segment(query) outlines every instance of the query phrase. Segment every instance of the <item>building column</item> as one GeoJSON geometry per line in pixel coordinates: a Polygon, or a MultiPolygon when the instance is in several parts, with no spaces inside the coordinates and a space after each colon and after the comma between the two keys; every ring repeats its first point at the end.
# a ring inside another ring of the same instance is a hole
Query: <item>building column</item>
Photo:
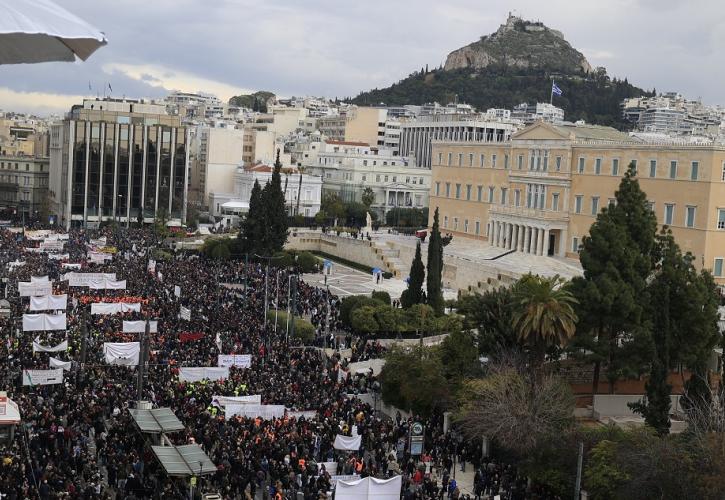
{"type": "Polygon", "coordinates": [[[516,251],[518,246],[518,242],[520,230],[520,225],[516,224],[514,226],[514,230],[511,244],[510,249],[516,251]]]}
{"type": "Polygon", "coordinates": [[[537,255],[542,256],[543,254],[544,236],[544,232],[542,228],[538,228],[537,231],[538,235],[537,254],[537,255]]]}
{"type": "Polygon", "coordinates": [[[513,248],[513,243],[516,238],[516,224],[510,224],[511,228],[509,241],[508,239],[507,244],[507,250],[512,250],[513,248]]]}
{"type": "Polygon", "coordinates": [[[510,249],[510,246],[512,238],[513,228],[513,224],[507,222],[506,239],[504,248],[507,250],[510,249]]]}
{"type": "Polygon", "coordinates": [[[548,256],[549,252],[550,240],[550,230],[547,228],[544,233],[544,239],[543,254],[544,256],[548,256]]]}
{"type": "Polygon", "coordinates": [[[528,253],[529,253],[529,249],[531,237],[531,227],[526,225],[524,233],[524,237],[523,252],[528,253]]]}
{"type": "Polygon", "coordinates": [[[498,221],[493,220],[495,221],[491,221],[491,235],[490,242],[491,246],[496,247],[497,245],[497,240],[499,235],[498,222],[498,221]]]}
{"type": "Polygon", "coordinates": [[[532,226],[531,245],[530,253],[534,255],[538,255],[538,246],[537,248],[538,242],[538,227],[532,226]]]}
{"type": "Polygon", "coordinates": [[[566,257],[567,248],[568,240],[568,233],[566,229],[561,229],[559,235],[559,250],[558,255],[561,257],[566,257]]]}

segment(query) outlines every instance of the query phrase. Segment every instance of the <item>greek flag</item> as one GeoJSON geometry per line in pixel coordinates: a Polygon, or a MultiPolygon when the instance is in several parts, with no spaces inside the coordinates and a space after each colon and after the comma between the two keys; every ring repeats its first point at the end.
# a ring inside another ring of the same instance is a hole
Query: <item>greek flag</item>
{"type": "Polygon", "coordinates": [[[562,90],[557,86],[555,82],[552,82],[552,94],[554,94],[558,96],[561,96],[562,94],[562,90]]]}

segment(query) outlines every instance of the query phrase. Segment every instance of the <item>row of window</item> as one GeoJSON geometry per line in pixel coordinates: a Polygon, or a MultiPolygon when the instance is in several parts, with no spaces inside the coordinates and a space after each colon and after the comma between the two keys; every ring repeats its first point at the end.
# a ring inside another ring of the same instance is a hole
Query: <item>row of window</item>
{"type": "MultiPolygon", "coordinates": [[[[529,153],[529,171],[549,171],[549,150],[534,149],[529,153]]],[[[486,154],[480,154],[475,166],[483,168],[489,165],[492,169],[497,167],[497,154],[491,154],[488,165],[486,161],[486,154]]],[[[666,177],[672,179],[678,179],[679,161],[671,160],[669,166],[666,177]]],[[[658,169],[658,161],[653,159],[649,161],[649,178],[661,177],[662,173],[658,169]]],[[[689,180],[699,180],[699,161],[690,161],[689,180]]],[[[619,158],[611,159],[610,172],[612,176],[619,176],[621,171],[619,158]]],[[[602,174],[603,158],[594,158],[593,172],[596,176],[602,174]]],[[[586,173],[586,161],[585,157],[578,157],[577,171],[580,175],[586,173]]],[[[557,172],[561,171],[562,157],[557,155],[554,159],[554,170],[557,172]]],[[[458,153],[457,158],[457,166],[466,166],[466,161],[464,153],[458,153]]],[[[524,162],[524,154],[517,156],[517,170],[523,170],[524,162]]],[[[450,151],[447,155],[447,166],[454,166],[454,156],[450,151]]],[[[467,166],[474,167],[474,153],[468,153],[467,166]]],[[[438,164],[443,166],[443,152],[438,152],[438,164]]],[[[509,157],[506,153],[504,157],[504,169],[508,169],[509,157]]],[[[722,176],[721,180],[725,182],[725,163],[723,163],[722,176]]],[[[637,159],[631,161],[637,169],[637,159]]]]}
{"type": "MultiPolygon", "coordinates": [[[[484,186],[478,185],[474,194],[473,185],[469,184],[465,185],[465,196],[463,190],[464,186],[457,182],[454,187],[454,198],[468,201],[472,201],[475,195],[475,201],[492,203],[496,203],[496,187],[492,186],[488,186],[486,191],[484,191],[484,186]]],[[[537,184],[527,184],[526,201],[526,207],[543,210],[547,208],[546,203],[546,186],[537,184]]],[[[505,187],[499,187],[499,201],[502,206],[510,203],[517,207],[521,206],[521,189],[513,189],[513,201],[508,198],[509,189],[505,187]]],[[[559,211],[559,205],[560,193],[552,193],[551,209],[555,211],[559,211]]],[[[445,183],[445,197],[451,198],[451,183],[445,183]]],[[[441,196],[440,189],[440,182],[436,182],[435,192],[437,196],[441,196]]]]}
{"type": "MultiPolygon", "coordinates": [[[[665,203],[662,221],[663,225],[673,225],[675,220],[675,213],[676,205],[673,203],[665,203]]],[[[688,205],[685,207],[684,222],[684,226],[688,228],[695,228],[696,206],[688,205]]],[[[595,216],[599,213],[600,205],[600,197],[596,196],[592,196],[590,200],[590,215],[595,216]]],[[[581,215],[583,211],[583,195],[575,195],[574,212],[581,215]]],[[[718,219],[718,229],[725,229],[725,210],[719,210],[718,219]]],[[[649,208],[654,212],[656,212],[655,202],[649,202],[649,208]]],[[[613,205],[615,202],[615,198],[608,198],[608,205],[613,205]]]]}
{"type": "MultiPolygon", "coordinates": [[[[2,161],[1,163],[0,161],[0,169],[6,169],[6,167],[9,171],[10,169],[19,170],[19,163],[15,162],[6,162],[2,161]]],[[[30,165],[29,163],[25,163],[25,171],[29,171],[30,169],[30,165]]],[[[44,169],[44,165],[40,163],[40,171],[42,172],[44,169]]]]}
{"type": "MultiPolygon", "coordinates": [[[[383,182],[388,183],[391,178],[393,183],[397,182],[398,176],[393,176],[377,174],[375,178],[375,182],[378,183],[383,182]]],[[[424,177],[417,177],[405,176],[405,184],[420,185],[424,185],[424,177]]],[[[354,176],[352,172],[342,172],[342,176],[343,180],[354,180],[354,176]]],[[[362,183],[367,181],[367,173],[361,176],[362,183]]],[[[331,179],[333,174],[329,171],[326,175],[326,178],[331,179]]],[[[402,176],[401,179],[402,182],[402,176]]]]}
{"type": "MultiPolygon", "coordinates": [[[[453,217],[451,227],[449,227],[449,218],[446,214],[443,217],[443,229],[450,229],[454,231],[458,231],[462,229],[464,233],[469,233],[470,227],[469,223],[469,219],[464,219],[462,228],[459,226],[459,217],[453,217]]],[[[480,221],[476,220],[474,224],[474,230],[473,235],[480,236],[481,225],[480,221]]]]}
{"type": "MultiPolygon", "coordinates": [[[[32,186],[32,181],[30,176],[23,176],[8,174],[0,174],[0,182],[6,183],[10,183],[25,186],[32,186]]],[[[38,181],[37,187],[48,187],[48,178],[40,177],[38,181]]]]}

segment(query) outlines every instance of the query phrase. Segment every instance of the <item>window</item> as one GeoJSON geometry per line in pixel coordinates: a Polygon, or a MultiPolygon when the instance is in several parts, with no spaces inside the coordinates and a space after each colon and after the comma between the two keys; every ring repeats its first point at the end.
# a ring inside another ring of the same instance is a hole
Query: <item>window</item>
{"type": "Polygon", "coordinates": [[[448,155],[448,159],[447,164],[448,166],[452,166],[452,153],[449,152],[448,155]]]}
{"type": "Polygon", "coordinates": [[[443,163],[443,153],[439,152],[438,155],[438,165],[442,165],[443,163]]]}
{"type": "Polygon", "coordinates": [[[561,169],[561,163],[562,157],[560,156],[556,156],[555,161],[555,167],[557,172],[559,172],[561,169]]]}
{"type": "Polygon", "coordinates": [[[367,166],[368,165],[368,161],[367,160],[363,160],[363,166],[367,166]]]}
{"type": "Polygon", "coordinates": [[[608,198],[608,206],[610,207],[614,207],[616,204],[616,199],[614,198],[608,198]]]}
{"type": "Polygon", "coordinates": [[[534,150],[532,150],[529,155],[530,160],[529,163],[529,170],[533,171],[535,167],[535,157],[533,151],[534,150]]]}
{"type": "Polygon", "coordinates": [[[473,167],[474,156],[471,152],[471,154],[469,154],[469,166],[472,167],[473,167]]]}
{"type": "Polygon", "coordinates": [[[559,209],[559,193],[553,193],[552,198],[552,210],[554,211],[558,211],[559,209]]]}
{"type": "Polygon", "coordinates": [[[502,186],[501,191],[501,203],[502,205],[506,205],[507,203],[507,188],[503,188],[502,186]]]}
{"type": "Polygon", "coordinates": [[[579,242],[578,237],[573,237],[572,240],[572,252],[577,253],[579,252],[579,242]]]}
{"type": "Polygon", "coordinates": [[[488,199],[489,203],[493,203],[495,194],[495,188],[491,186],[489,186],[489,190],[488,199]]]}
{"type": "Polygon", "coordinates": [[[435,192],[436,196],[440,196],[440,182],[436,182],[435,192]]]}
{"type": "Polygon", "coordinates": [[[484,191],[482,189],[483,187],[479,185],[478,187],[477,185],[477,200],[478,202],[482,202],[483,200],[482,192],[484,191]]]}
{"type": "Polygon", "coordinates": [[[639,173],[638,172],[638,164],[636,159],[632,159],[630,162],[630,164],[634,169],[635,174],[639,173]]]}
{"type": "Polygon", "coordinates": [[[496,165],[497,155],[494,154],[491,156],[492,168],[496,168],[496,165]]]}
{"type": "Polygon", "coordinates": [[[672,179],[676,179],[677,177],[677,161],[671,161],[670,163],[669,178],[672,179]]]}
{"type": "Polygon", "coordinates": [[[469,226],[469,222],[468,219],[465,219],[464,222],[464,233],[468,233],[469,226]]]}
{"type": "Polygon", "coordinates": [[[575,198],[575,212],[576,214],[580,214],[582,209],[582,205],[583,197],[582,195],[577,195],[575,198]]]}
{"type": "Polygon", "coordinates": [[[722,277],[723,275],[723,258],[715,258],[714,263],[713,271],[713,275],[716,277],[722,277]]]}
{"type": "Polygon", "coordinates": [[[362,181],[365,182],[366,180],[366,175],[362,175],[362,181]]]}
{"type": "Polygon", "coordinates": [[[446,228],[448,227],[448,216],[444,216],[444,221],[443,225],[445,229],[446,228]]]}
{"type": "Polygon", "coordinates": [[[723,164],[721,178],[722,181],[725,181],[725,162],[723,162],[723,164]]]}
{"type": "Polygon", "coordinates": [[[653,212],[655,211],[655,202],[649,201],[647,202],[648,208],[649,210],[653,212]]]}
{"type": "Polygon", "coordinates": [[[453,228],[454,230],[458,230],[458,224],[459,220],[458,217],[454,217],[453,222],[454,227],[453,228]]]}
{"type": "Polygon", "coordinates": [[[664,220],[664,224],[668,225],[672,225],[674,216],[674,204],[665,203],[664,220]]]}
{"type": "Polygon", "coordinates": [[[695,224],[696,207],[692,206],[687,206],[686,209],[686,218],[685,223],[686,227],[691,228],[693,228],[695,224]]]}
{"type": "Polygon", "coordinates": [[[461,167],[463,166],[463,155],[464,154],[460,153],[458,155],[458,166],[461,167]]]}
{"type": "Polygon", "coordinates": [[[523,166],[523,155],[519,155],[517,161],[517,168],[520,170],[522,170],[523,166]]]}
{"type": "Polygon", "coordinates": [[[425,178],[421,177],[419,179],[419,184],[422,185],[424,184],[424,179],[425,178]]]}
{"type": "Polygon", "coordinates": [[[509,156],[510,155],[506,154],[504,156],[504,169],[508,169],[509,167],[509,156]]]}
{"type": "Polygon", "coordinates": [[[397,176],[393,176],[392,178],[392,182],[397,182],[397,176]]]}
{"type": "Polygon", "coordinates": [[[719,209],[718,212],[718,217],[717,228],[721,230],[725,228],[725,209],[719,209]]]}
{"type": "Polygon", "coordinates": [[[378,175],[376,175],[376,182],[378,182],[379,184],[381,177],[378,173],[378,175]]]}
{"type": "Polygon", "coordinates": [[[485,156],[486,155],[482,154],[480,156],[480,167],[485,167],[485,156]]]}
{"type": "Polygon", "coordinates": [[[459,183],[458,182],[455,186],[455,197],[456,199],[460,199],[461,193],[461,184],[459,183]]]}
{"type": "Polygon", "coordinates": [[[28,171],[29,171],[29,164],[26,163],[25,166],[25,170],[28,171]]]}
{"type": "Polygon", "coordinates": [[[446,182],[446,197],[449,198],[450,196],[450,183],[448,182],[446,182]]]}
{"type": "Polygon", "coordinates": [[[468,184],[466,187],[466,200],[469,201],[471,200],[472,186],[473,185],[468,184]]]}
{"type": "Polygon", "coordinates": [[[656,177],[657,161],[655,160],[650,160],[650,166],[649,177],[654,178],[656,177]]]}
{"type": "Polygon", "coordinates": [[[582,157],[581,156],[578,160],[578,173],[582,174],[584,173],[585,165],[585,159],[582,157]]]}
{"type": "MultiPolygon", "coordinates": [[[[410,178],[408,175],[406,178],[406,184],[410,184],[410,178]]],[[[363,180],[365,180],[364,176],[363,175],[363,180]]]]}
{"type": "Polygon", "coordinates": [[[543,164],[543,169],[544,171],[548,171],[548,159],[549,151],[547,150],[544,151],[543,164]]]}
{"type": "Polygon", "coordinates": [[[690,176],[691,180],[698,180],[699,161],[693,161],[691,164],[691,174],[690,176]]]}
{"type": "Polygon", "coordinates": [[[618,176],[619,174],[619,159],[613,159],[612,162],[612,175],[614,176],[618,176]]]}
{"type": "Polygon", "coordinates": [[[519,207],[520,205],[521,191],[520,189],[516,189],[514,193],[514,203],[516,207],[519,207]]]}
{"type": "Polygon", "coordinates": [[[385,175],[384,178],[384,182],[388,182],[389,177],[387,176],[389,175],[385,175]]]}
{"type": "Polygon", "coordinates": [[[477,235],[477,237],[480,233],[480,221],[476,221],[475,224],[475,235],[477,235]]]}
{"type": "Polygon", "coordinates": [[[595,161],[595,173],[596,175],[600,175],[601,173],[601,158],[596,158],[595,161]]]}
{"type": "Polygon", "coordinates": [[[598,212],[599,208],[599,198],[597,195],[596,197],[592,197],[591,202],[591,215],[596,216],[598,212]]]}

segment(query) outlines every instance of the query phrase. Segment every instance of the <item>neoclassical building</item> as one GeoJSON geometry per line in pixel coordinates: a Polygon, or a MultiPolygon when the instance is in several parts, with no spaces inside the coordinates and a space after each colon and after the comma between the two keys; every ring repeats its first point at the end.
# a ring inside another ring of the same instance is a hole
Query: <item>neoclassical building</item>
{"type": "Polygon", "coordinates": [[[497,247],[539,255],[577,258],[580,244],[601,209],[614,201],[614,194],[629,164],[635,162],[640,183],[660,224],[669,226],[683,250],[693,253],[699,266],[710,269],[720,284],[725,285],[725,147],[713,145],[693,145],[682,142],[662,143],[646,142],[608,127],[584,125],[554,125],[538,122],[512,135],[509,141],[502,143],[435,142],[433,146],[432,180],[430,197],[431,219],[435,208],[439,207],[442,230],[459,236],[484,240],[497,247]]]}

